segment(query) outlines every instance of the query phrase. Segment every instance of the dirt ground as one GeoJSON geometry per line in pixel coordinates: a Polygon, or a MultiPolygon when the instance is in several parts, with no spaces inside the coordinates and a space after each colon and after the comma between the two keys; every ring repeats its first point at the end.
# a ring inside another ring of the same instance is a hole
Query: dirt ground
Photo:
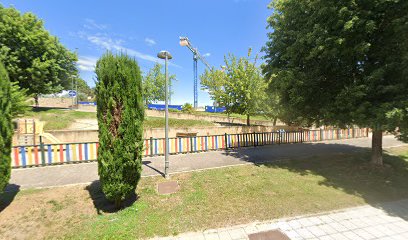
{"type": "Polygon", "coordinates": [[[57,238],[59,232],[65,232],[70,228],[79,224],[88,218],[97,215],[96,211],[89,192],[84,185],[82,186],[75,186],[55,188],[51,191],[39,189],[21,191],[16,196],[16,192],[9,192],[1,196],[0,209],[0,239],[42,239],[46,237],[53,238],[57,238]],[[76,209],[76,211],[71,210],[76,209]]]}

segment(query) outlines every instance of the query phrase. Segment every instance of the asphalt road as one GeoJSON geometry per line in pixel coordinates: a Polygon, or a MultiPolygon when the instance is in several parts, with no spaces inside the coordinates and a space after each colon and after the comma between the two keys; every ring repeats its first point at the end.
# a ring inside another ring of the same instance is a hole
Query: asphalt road
{"type": "MultiPolygon", "coordinates": [[[[291,144],[244,148],[227,151],[218,151],[189,154],[173,155],[169,157],[171,174],[183,172],[214,168],[279,160],[297,157],[302,157],[342,153],[349,153],[367,150],[371,145],[371,138],[361,138],[359,139],[336,140],[313,143],[291,144]]],[[[12,169],[10,184],[6,190],[48,187],[70,185],[75,184],[88,183],[99,179],[97,171],[97,162],[83,163],[21,169],[12,169]]],[[[158,157],[148,157],[143,159],[143,170],[142,175],[147,176],[162,175],[164,171],[164,156],[158,157]]],[[[404,145],[403,143],[398,141],[392,136],[384,136],[383,143],[384,148],[394,147],[404,145]]]]}

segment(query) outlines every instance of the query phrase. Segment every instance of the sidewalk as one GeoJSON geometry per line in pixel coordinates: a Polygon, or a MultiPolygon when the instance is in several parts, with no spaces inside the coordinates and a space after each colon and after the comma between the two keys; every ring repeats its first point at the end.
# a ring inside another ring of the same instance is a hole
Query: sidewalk
{"type": "Polygon", "coordinates": [[[159,240],[242,240],[247,239],[252,240],[269,239],[267,238],[257,238],[251,234],[273,230],[279,230],[292,240],[309,239],[330,240],[334,239],[351,240],[365,240],[372,239],[395,240],[404,240],[408,239],[408,199],[381,204],[374,206],[367,205],[359,207],[345,209],[324,214],[315,215],[285,219],[278,219],[274,221],[266,222],[259,222],[226,228],[209,230],[203,232],[187,233],[176,236],[161,238],[153,238],[159,240]]]}
{"type": "MultiPolygon", "coordinates": [[[[182,172],[199,170],[246,164],[254,164],[262,162],[269,162],[283,159],[344,153],[351,153],[366,150],[371,146],[371,138],[361,138],[359,139],[337,140],[313,143],[293,144],[287,144],[256,147],[236,149],[228,151],[216,151],[190,154],[170,155],[170,173],[173,174],[182,172]]],[[[46,187],[61,186],[75,184],[88,183],[99,179],[97,171],[97,162],[72,164],[43,167],[38,167],[12,170],[10,184],[15,187],[19,186],[20,189],[46,187]]],[[[164,156],[157,157],[148,157],[143,159],[143,169],[142,176],[147,176],[162,175],[164,171],[164,156]]],[[[402,144],[392,136],[384,136],[383,143],[384,148],[389,147],[398,146],[402,144]]]]}

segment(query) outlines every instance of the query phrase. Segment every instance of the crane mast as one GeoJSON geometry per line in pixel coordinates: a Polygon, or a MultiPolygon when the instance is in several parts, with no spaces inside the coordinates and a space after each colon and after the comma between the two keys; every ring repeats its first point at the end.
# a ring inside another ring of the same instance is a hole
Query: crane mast
{"type": "Polygon", "coordinates": [[[205,59],[199,52],[197,48],[195,48],[187,37],[180,37],[180,45],[188,47],[193,54],[193,66],[194,86],[194,108],[197,109],[198,107],[198,87],[197,64],[198,60],[199,60],[209,69],[211,69],[210,65],[209,65],[205,59]]]}

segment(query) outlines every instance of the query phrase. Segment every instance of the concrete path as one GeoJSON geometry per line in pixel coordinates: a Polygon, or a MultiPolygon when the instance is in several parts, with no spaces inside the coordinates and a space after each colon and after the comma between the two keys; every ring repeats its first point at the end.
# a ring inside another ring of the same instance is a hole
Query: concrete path
{"type": "MultiPolygon", "coordinates": [[[[175,173],[236,165],[257,163],[297,157],[302,157],[331,154],[356,152],[365,150],[371,146],[371,140],[368,138],[355,139],[330,141],[315,143],[287,144],[248,148],[244,148],[228,151],[217,151],[201,153],[176,155],[170,156],[170,173],[175,173]]],[[[18,187],[21,189],[43,187],[49,187],[84,183],[88,183],[93,181],[99,179],[97,171],[97,163],[93,162],[89,163],[71,164],[54,166],[19,169],[13,169],[9,188],[18,187]]],[[[143,176],[161,175],[164,171],[164,157],[149,157],[143,159],[143,176]]],[[[400,146],[403,145],[392,136],[385,136],[383,143],[385,148],[388,147],[400,146]]]]}
{"type": "Polygon", "coordinates": [[[329,213],[323,214],[285,219],[280,219],[267,222],[257,222],[249,224],[220,229],[216,229],[193,233],[186,233],[176,236],[161,238],[154,238],[160,240],[185,240],[189,239],[193,240],[225,240],[268,239],[266,238],[256,238],[253,234],[270,231],[273,230],[279,230],[292,240],[308,239],[331,240],[339,239],[344,240],[365,240],[372,239],[395,240],[408,240],[408,199],[406,200],[397,201],[371,206],[367,205],[359,207],[346,209],[329,213]]]}

